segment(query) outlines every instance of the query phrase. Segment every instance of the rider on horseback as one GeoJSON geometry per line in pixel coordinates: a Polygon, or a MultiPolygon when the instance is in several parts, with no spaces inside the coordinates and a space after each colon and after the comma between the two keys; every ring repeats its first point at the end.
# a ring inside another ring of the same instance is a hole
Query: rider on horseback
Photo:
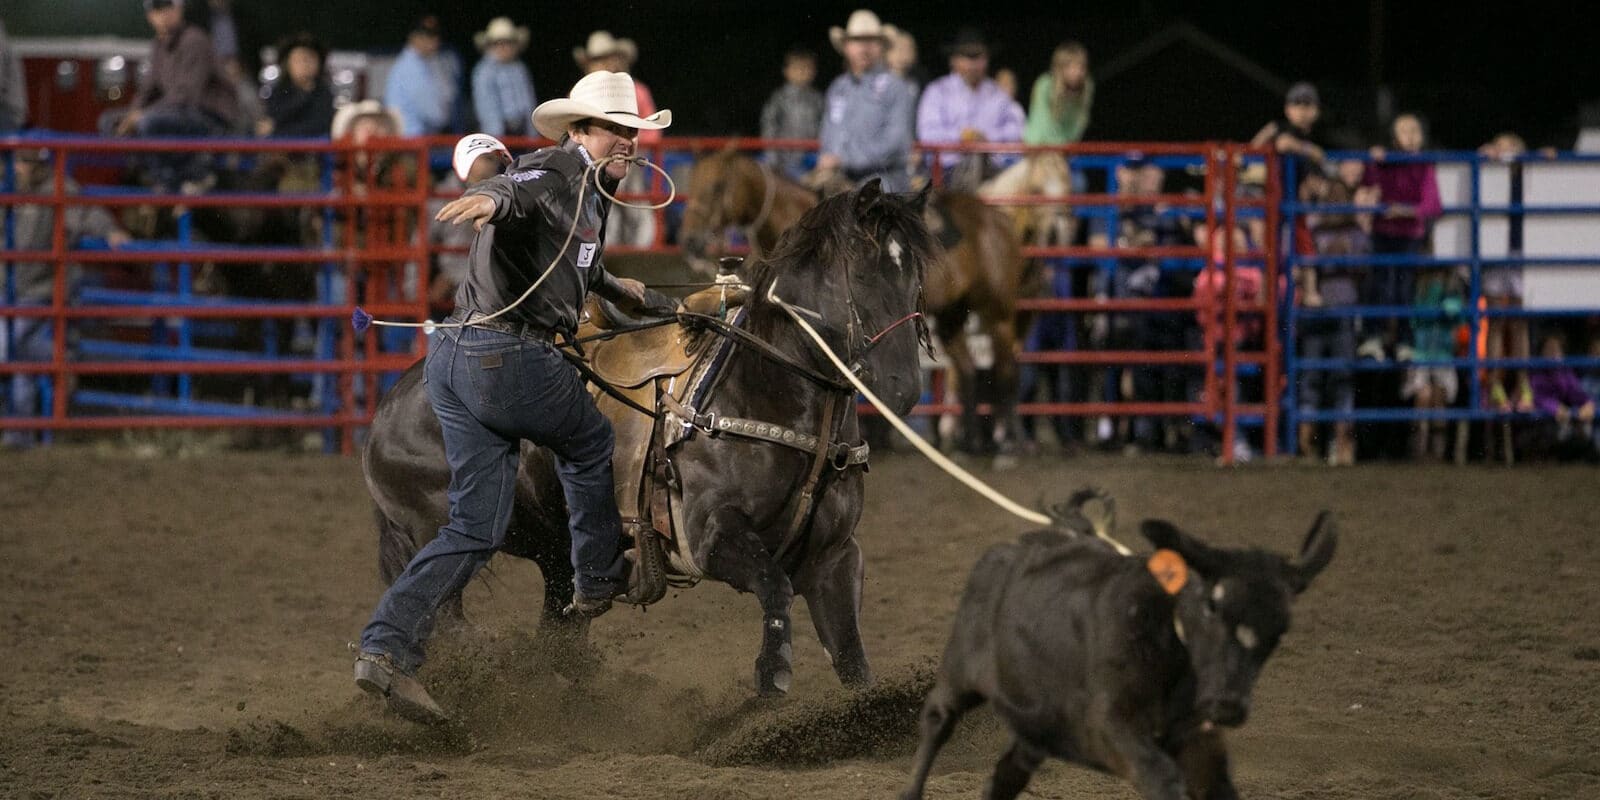
{"type": "MultiPolygon", "coordinates": [[[[610,276],[601,260],[608,203],[590,184],[595,163],[610,156],[632,157],[639,129],[663,129],[671,123],[670,110],[639,117],[632,80],[627,74],[598,71],[577,82],[569,98],[546,102],[534,110],[531,121],[539,133],[561,143],[521,157],[505,173],[478,184],[440,210],[436,219],[455,224],[472,221],[479,232],[471,248],[469,273],[456,294],[455,327],[443,327],[425,366],[428,397],[443,428],[445,452],[451,470],[449,519],[435,538],[419,551],[381,599],[362,637],[354,678],[362,690],[386,696],[391,709],[415,722],[441,722],[447,716],[414,677],[441,601],[459,591],[503,544],[514,500],[521,440],[526,439],[553,452],[567,505],[577,586],[568,613],[594,617],[610,608],[613,598],[627,596],[629,567],[621,547],[622,526],[614,494],[612,467],[613,431],[576,372],[555,349],[555,333],[571,338],[578,324],[585,296],[590,290],[630,311],[673,312],[674,303],[635,280],[610,276]],[[521,303],[517,299],[543,274],[542,283],[521,303]]],[[[614,192],[629,164],[615,159],[600,166],[600,182],[614,192]]]]}

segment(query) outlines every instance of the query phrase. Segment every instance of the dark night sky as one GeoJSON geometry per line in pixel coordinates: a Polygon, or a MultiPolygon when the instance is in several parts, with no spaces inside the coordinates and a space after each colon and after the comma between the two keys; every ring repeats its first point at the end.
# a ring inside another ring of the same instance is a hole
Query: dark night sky
{"type": "MultiPolygon", "coordinates": [[[[939,48],[962,23],[979,24],[1001,48],[993,63],[1016,70],[1026,90],[1060,40],[1074,37],[1087,44],[1100,85],[1089,139],[1247,139],[1281,104],[1275,92],[1189,44],[1179,42],[1136,64],[1123,57],[1151,36],[1184,21],[1282,81],[1312,79],[1323,89],[1325,134],[1346,139],[1335,144],[1367,144],[1376,136],[1378,83],[1392,89],[1395,110],[1418,110],[1431,122],[1434,141],[1443,147],[1474,147],[1501,129],[1520,130],[1532,143],[1568,146],[1579,103],[1600,99],[1600,60],[1593,56],[1593,32],[1600,24],[1599,3],[1455,3],[1448,6],[1390,0],[1336,3],[1243,2],[1239,3],[1130,2],[1078,3],[1021,1],[963,4],[886,0],[869,7],[918,36],[924,66],[933,77],[947,71],[939,48]]],[[[825,34],[829,25],[842,25],[859,0],[776,3],[726,0],[550,3],[527,4],[485,0],[235,0],[246,36],[259,42],[300,27],[309,28],[339,49],[397,48],[415,17],[441,8],[448,35],[469,65],[477,56],[469,37],[492,17],[505,12],[534,31],[526,57],[542,99],[562,94],[579,75],[569,53],[592,29],[603,28],[638,41],[642,55],[633,72],[651,86],[659,103],[675,110],[675,130],[685,133],[754,133],[760,103],[778,82],[781,53],[792,44],[806,45],[822,55],[821,87],[839,67],[825,34]]],[[[6,0],[6,22],[14,35],[147,34],[137,0],[6,0]]]]}

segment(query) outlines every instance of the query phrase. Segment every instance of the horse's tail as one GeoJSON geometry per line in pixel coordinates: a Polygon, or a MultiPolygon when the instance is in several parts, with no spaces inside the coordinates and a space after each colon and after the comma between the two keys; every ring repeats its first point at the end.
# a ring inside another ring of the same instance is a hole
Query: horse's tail
{"type": "Polygon", "coordinates": [[[375,503],[374,514],[378,532],[379,572],[385,585],[392,585],[395,580],[404,570],[419,549],[417,544],[407,530],[387,516],[375,503]]]}

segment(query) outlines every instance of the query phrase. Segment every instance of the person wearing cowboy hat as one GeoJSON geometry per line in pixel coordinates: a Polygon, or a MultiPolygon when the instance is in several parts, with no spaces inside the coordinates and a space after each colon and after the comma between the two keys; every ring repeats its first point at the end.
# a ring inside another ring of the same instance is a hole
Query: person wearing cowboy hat
{"type": "MultiPolygon", "coordinates": [[[[586,74],[601,70],[629,74],[633,77],[636,95],[636,103],[641,115],[648,116],[657,110],[652,93],[645,83],[632,74],[632,67],[638,57],[638,48],[631,39],[614,37],[609,31],[599,30],[590,34],[583,46],[574,48],[573,53],[575,61],[586,74]]],[[[654,242],[656,217],[653,213],[646,210],[624,208],[618,211],[619,216],[608,229],[608,243],[647,246],[654,242]]],[[[632,171],[621,188],[626,193],[642,193],[648,191],[646,176],[642,172],[632,171]]],[[[660,143],[663,134],[658,130],[644,129],[639,132],[638,145],[644,148],[651,148],[660,143]]]]}
{"type": "Polygon", "coordinates": [[[889,71],[883,61],[887,29],[873,12],[859,9],[851,14],[844,28],[830,28],[829,39],[845,59],[846,71],[835,79],[827,90],[817,170],[821,174],[839,173],[852,182],[861,183],[875,177],[881,178],[886,191],[909,191],[909,176],[905,167],[912,148],[916,91],[906,80],[889,71]]]}
{"type": "Polygon", "coordinates": [[[384,104],[397,112],[402,120],[402,135],[413,136],[440,133],[449,127],[454,117],[459,91],[461,67],[455,52],[441,50],[442,34],[438,18],[428,14],[417,21],[408,36],[406,45],[391,68],[386,81],[384,104]]]}
{"type": "Polygon", "coordinates": [[[472,92],[475,112],[482,132],[495,136],[523,136],[529,133],[530,115],[536,103],[535,91],[527,67],[519,58],[529,39],[528,27],[516,26],[508,17],[497,17],[490,22],[486,29],[475,36],[475,43],[484,54],[472,71],[472,92]]]}
{"type": "Polygon", "coordinates": [[[505,172],[473,186],[438,212],[435,219],[452,224],[472,223],[478,230],[450,320],[466,327],[444,327],[426,362],[426,392],[442,426],[446,457],[451,468],[449,520],[411,562],[383,596],[362,636],[354,679],[363,690],[385,696],[391,709],[414,721],[437,724],[448,717],[414,677],[441,600],[460,590],[504,542],[523,439],[550,450],[566,499],[576,587],[569,613],[595,617],[628,592],[629,580],[611,468],[613,433],[578,373],[554,347],[554,336],[573,336],[589,291],[617,303],[628,313],[672,314],[676,303],[633,280],[610,275],[603,264],[604,232],[610,203],[594,189],[595,178],[613,192],[629,167],[625,161],[596,164],[607,156],[632,156],[638,130],[667,128],[671,111],[639,115],[632,81],[626,73],[596,71],[579,80],[568,97],[543,103],[531,114],[534,129],[559,143],[519,157],[505,172]],[[545,276],[526,300],[513,305],[541,276],[545,276]]]}
{"type": "MultiPolygon", "coordinates": [[[[927,85],[919,103],[917,121],[918,141],[930,144],[949,144],[983,142],[1021,142],[1026,117],[1021,105],[988,77],[990,48],[982,33],[973,28],[963,28],[946,50],[951,72],[927,85]]],[[[952,183],[953,188],[973,190],[998,158],[975,153],[941,152],[938,159],[939,166],[953,174],[958,171],[963,179],[952,183]],[[958,164],[970,167],[957,170],[958,164]]]]}

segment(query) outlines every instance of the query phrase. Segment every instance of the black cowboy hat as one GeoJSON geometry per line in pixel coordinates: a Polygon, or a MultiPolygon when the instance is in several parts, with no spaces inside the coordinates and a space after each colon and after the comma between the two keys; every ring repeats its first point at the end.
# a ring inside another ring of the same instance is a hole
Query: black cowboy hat
{"type": "Polygon", "coordinates": [[[286,37],[279,42],[277,46],[278,59],[280,63],[286,62],[289,54],[294,48],[305,48],[311,50],[317,55],[319,62],[325,64],[327,59],[328,49],[324,43],[314,35],[307,31],[300,31],[286,37]]]}
{"type": "Polygon", "coordinates": [[[973,56],[982,55],[994,55],[996,48],[991,45],[981,31],[974,27],[964,27],[959,29],[951,43],[944,46],[943,50],[946,56],[955,55],[973,56]]]}

